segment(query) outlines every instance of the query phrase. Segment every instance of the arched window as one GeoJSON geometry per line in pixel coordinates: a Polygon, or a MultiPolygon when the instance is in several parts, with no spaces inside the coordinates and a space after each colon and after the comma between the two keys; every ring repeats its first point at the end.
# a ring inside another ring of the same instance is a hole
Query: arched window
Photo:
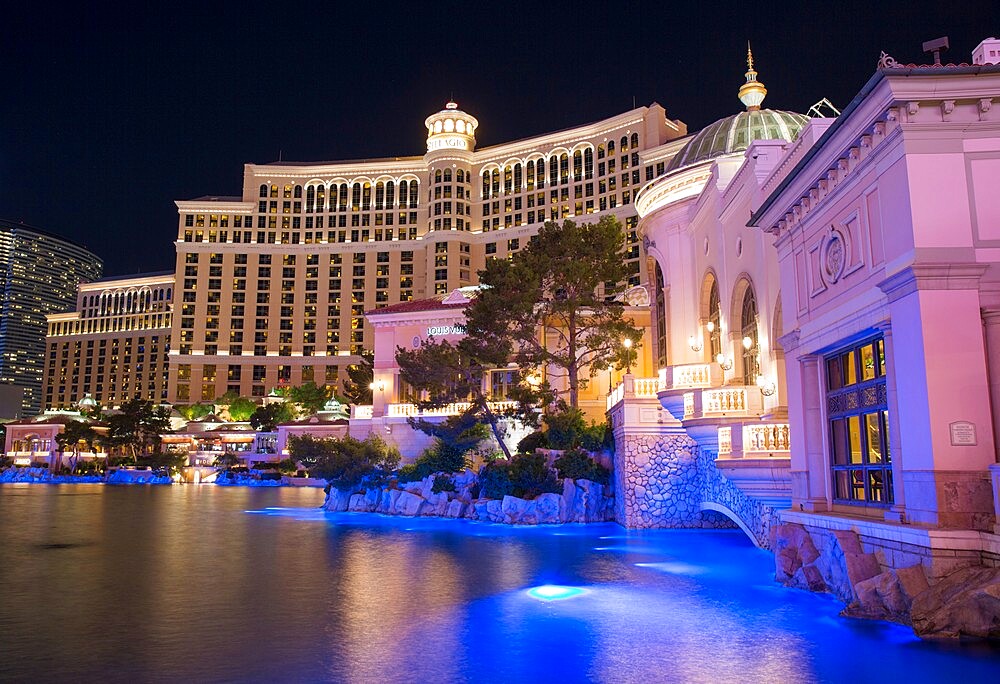
{"type": "MultiPolygon", "coordinates": [[[[348,192],[346,183],[339,186],[339,211],[346,211],[348,204],[348,192]]],[[[333,203],[332,200],[332,192],[331,195],[331,208],[333,203]]]]}
{"type": "Polygon", "coordinates": [[[744,294],[741,311],[742,354],[744,375],[744,385],[755,385],[759,374],[758,325],[758,311],[755,297],[752,287],[748,286],[744,294]]]}
{"type": "Polygon", "coordinates": [[[492,195],[495,196],[499,194],[500,190],[500,180],[499,169],[493,169],[491,173],[491,177],[492,195]]]}
{"type": "Polygon", "coordinates": [[[434,183],[438,183],[442,182],[442,171],[439,169],[435,171],[434,178],[434,183]]]}
{"type": "Polygon", "coordinates": [[[615,151],[615,141],[613,140],[609,140],[607,146],[607,150],[609,155],[613,155],[615,151]]]}
{"type": "MultiPolygon", "coordinates": [[[[325,208],[325,187],[321,185],[315,187],[316,196],[315,209],[318,212],[322,212],[325,208]]],[[[334,210],[334,207],[336,190],[335,186],[331,186],[330,199],[331,197],[331,204],[330,211],[334,210]]],[[[310,187],[310,191],[314,188],[310,187]]]]}
{"type": "Polygon", "coordinates": [[[362,210],[366,211],[371,209],[372,193],[372,188],[370,183],[366,182],[363,186],[362,205],[362,210]]]}
{"type": "Polygon", "coordinates": [[[594,161],[593,148],[586,148],[584,152],[584,170],[585,178],[589,180],[593,178],[594,161]]]}
{"type": "Polygon", "coordinates": [[[452,169],[448,168],[444,170],[443,177],[443,181],[446,182],[451,182],[452,180],[452,169]]]}
{"type": "Polygon", "coordinates": [[[709,345],[710,359],[715,360],[718,355],[722,353],[721,340],[721,304],[718,283],[713,279],[709,295],[709,309],[708,313],[709,323],[709,345]]]}
{"type": "Polygon", "coordinates": [[[504,169],[504,190],[505,194],[511,194],[512,190],[513,176],[513,172],[512,167],[508,165],[504,169]]]}
{"type": "Polygon", "coordinates": [[[536,162],[536,174],[537,184],[538,188],[543,188],[545,183],[545,159],[538,159],[536,162]]]}
{"type": "Polygon", "coordinates": [[[514,192],[519,192],[523,189],[523,185],[522,166],[519,162],[514,166],[513,179],[513,186],[514,192]]]}
{"type": "Polygon", "coordinates": [[[410,182],[409,201],[409,208],[417,209],[418,197],[418,182],[415,180],[410,182]]]}
{"type": "Polygon", "coordinates": [[[379,211],[383,209],[384,205],[384,199],[385,195],[384,190],[384,182],[377,182],[375,190],[375,209],[379,211]]]}
{"type": "Polygon", "coordinates": [[[488,171],[482,171],[482,195],[484,199],[490,199],[490,175],[488,171]]]}
{"type": "Polygon", "coordinates": [[[314,207],[315,197],[315,186],[308,186],[306,193],[306,203],[305,208],[306,212],[312,212],[314,207]]]}
{"type": "Polygon", "coordinates": [[[655,304],[656,326],[657,356],[658,368],[665,368],[667,364],[666,317],[665,304],[665,283],[661,268],[657,262],[655,265],[655,285],[656,289],[654,294],[655,304]]]}
{"type": "Polygon", "coordinates": [[[559,171],[558,167],[559,161],[557,157],[550,158],[549,171],[549,177],[550,185],[553,186],[557,185],[559,181],[559,171]]]}
{"type": "Polygon", "coordinates": [[[268,186],[265,184],[261,184],[259,190],[259,196],[265,199],[268,195],[268,186]]]}
{"type": "Polygon", "coordinates": [[[399,204],[400,208],[407,208],[408,196],[409,181],[404,180],[400,182],[399,189],[399,204]]]}
{"type": "Polygon", "coordinates": [[[604,159],[605,157],[605,147],[603,144],[599,144],[597,150],[597,158],[600,159],[604,159]]]}
{"type": "Polygon", "coordinates": [[[395,186],[393,181],[388,181],[386,184],[385,205],[386,209],[392,209],[395,205],[395,186]]]}
{"type": "Polygon", "coordinates": [[[560,157],[559,161],[560,177],[562,183],[568,183],[569,179],[569,156],[564,152],[560,157]]]}
{"type": "Polygon", "coordinates": [[[302,197],[302,186],[298,185],[294,185],[293,197],[297,199],[301,199],[302,197]]]}
{"type": "Polygon", "coordinates": [[[352,190],[352,211],[359,211],[361,206],[361,183],[354,183],[352,190]]]}
{"type": "Polygon", "coordinates": [[[628,136],[622,136],[620,140],[620,148],[619,152],[623,154],[628,151],[628,136]]]}
{"type": "Polygon", "coordinates": [[[461,183],[465,183],[465,173],[463,169],[458,169],[456,172],[456,182],[461,183]]]}
{"type": "Polygon", "coordinates": [[[573,154],[573,171],[574,181],[578,182],[582,180],[583,168],[583,159],[581,150],[576,150],[573,154]]]}
{"type": "Polygon", "coordinates": [[[632,133],[630,142],[633,149],[637,148],[639,145],[639,133],[632,133]]]}

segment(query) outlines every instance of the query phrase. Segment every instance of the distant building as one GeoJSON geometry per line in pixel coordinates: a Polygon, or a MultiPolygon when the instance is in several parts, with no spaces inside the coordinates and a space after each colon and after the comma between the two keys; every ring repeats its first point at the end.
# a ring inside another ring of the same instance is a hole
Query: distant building
{"type": "Polygon", "coordinates": [[[121,278],[111,278],[83,284],[79,288],[76,311],[49,315],[46,343],[43,408],[72,408],[88,395],[102,406],[112,406],[136,398],[160,402],[166,399],[168,354],[170,346],[174,274],[169,271],[121,278]]]}
{"type": "Polygon", "coordinates": [[[179,403],[209,401],[229,391],[262,398],[275,386],[314,382],[335,387],[343,383],[345,366],[357,362],[361,350],[374,348],[374,336],[364,312],[404,302],[448,294],[457,288],[477,284],[477,273],[491,257],[503,258],[523,248],[546,220],[594,221],[610,213],[622,221],[628,241],[625,254],[633,287],[648,282],[632,199],[642,185],[665,172],[687,127],[668,118],[660,104],[641,107],[590,124],[478,150],[475,146],[478,121],[452,103],[425,119],[426,149],[424,155],[358,161],[246,164],[241,195],[178,201],[177,276],[178,315],[174,317],[168,400],[179,403]]]}
{"type": "Polygon", "coordinates": [[[0,419],[36,415],[41,408],[45,347],[46,315],[71,310],[79,284],[101,277],[103,261],[81,245],[27,225],[0,220],[0,296],[0,384],[12,386],[23,392],[15,413],[16,395],[12,401],[9,390],[1,393],[6,399],[0,402],[0,407],[5,409],[0,419]]]}

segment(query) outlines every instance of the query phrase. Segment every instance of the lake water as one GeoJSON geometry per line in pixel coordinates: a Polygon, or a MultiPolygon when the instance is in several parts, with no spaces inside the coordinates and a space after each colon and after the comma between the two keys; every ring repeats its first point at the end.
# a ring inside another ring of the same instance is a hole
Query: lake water
{"type": "Polygon", "coordinates": [[[628,532],[613,524],[515,529],[482,523],[321,512],[322,491],[313,489],[256,489],[201,486],[3,485],[0,494],[0,681],[241,681],[434,682],[472,681],[743,682],[1000,682],[1000,649],[968,644],[921,642],[904,626],[838,618],[841,605],[833,599],[774,585],[771,554],[756,549],[737,531],[628,532]]]}

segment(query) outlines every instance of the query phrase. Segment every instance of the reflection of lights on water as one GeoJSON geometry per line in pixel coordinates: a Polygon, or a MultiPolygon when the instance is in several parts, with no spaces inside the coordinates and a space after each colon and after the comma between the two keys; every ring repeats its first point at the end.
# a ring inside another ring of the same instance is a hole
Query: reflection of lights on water
{"type": "Polygon", "coordinates": [[[635,564],[637,567],[648,568],[674,574],[694,576],[704,574],[710,571],[708,568],[703,567],[680,562],[644,562],[635,564]]]}
{"type": "Polygon", "coordinates": [[[587,593],[584,589],[577,587],[554,585],[542,585],[528,590],[527,594],[533,598],[546,601],[552,601],[572,598],[587,593]]]}

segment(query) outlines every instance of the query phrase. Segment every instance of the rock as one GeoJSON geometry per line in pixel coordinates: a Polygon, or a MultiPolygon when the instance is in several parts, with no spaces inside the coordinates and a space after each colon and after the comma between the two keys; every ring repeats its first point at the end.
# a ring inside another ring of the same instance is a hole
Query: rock
{"type": "Polygon", "coordinates": [[[486,521],[490,519],[489,503],[492,503],[488,500],[480,500],[475,502],[472,508],[475,512],[475,519],[486,521]]]}
{"type": "Polygon", "coordinates": [[[350,495],[348,507],[348,510],[353,511],[360,511],[362,512],[366,510],[365,499],[365,495],[360,493],[350,495]]]}
{"type": "Polygon", "coordinates": [[[444,516],[448,506],[448,494],[445,492],[440,492],[436,494],[431,493],[426,498],[426,504],[422,510],[421,515],[436,516],[444,516]]]}
{"type": "Polygon", "coordinates": [[[563,521],[560,515],[560,510],[562,502],[562,496],[552,493],[545,493],[536,498],[534,502],[534,506],[536,513],[536,523],[559,523],[563,521]]]}
{"type": "Polygon", "coordinates": [[[340,512],[345,512],[348,508],[351,494],[348,492],[343,492],[331,486],[327,495],[323,508],[329,511],[340,512]]]}
{"type": "Polygon", "coordinates": [[[466,508],[466,504],[459,500],[452,500],[447,505],[445,516],[451,518],[461,518],[465,514],[466,508]]]}
{"type": "Polygon", "coordinates": [[[502,502],[498,500],[488,500],[486,506],[487,519],[493,522],[503,522],[502,502]]]}
{"type": "Polygon", "coordinates": [[[534,521],[536,513],[533,509],[532,502],[513,496],[507,495],[502,499],[501,506],[501,510],[504,522],[511,524],[523,524],[534,521]]]}
{"type": "Polygon", "coordinates": [[[383,490],[374,488],[369,488],[365,493],[364,497],[365,503],[365,511],[374,511],[379,507],[382,497],[383,490]]]}
{"type": "Polygon", "coordinates": [[[939,637],[954,638],[965,636],[993,639],[1000,639],[1000,568],[990,568],[975,566],[960,569],[948,575],[913,599],[911,610],[911,620],[915,633],[922,637],[939,637]]]}
{"type": "Polygon", "coordinates": [[[422,497],[414,493],[407,491],[400,491],[393,507],[393,512],[400,515],[415,516],[419,515],[426,502],[422,497]]]}

